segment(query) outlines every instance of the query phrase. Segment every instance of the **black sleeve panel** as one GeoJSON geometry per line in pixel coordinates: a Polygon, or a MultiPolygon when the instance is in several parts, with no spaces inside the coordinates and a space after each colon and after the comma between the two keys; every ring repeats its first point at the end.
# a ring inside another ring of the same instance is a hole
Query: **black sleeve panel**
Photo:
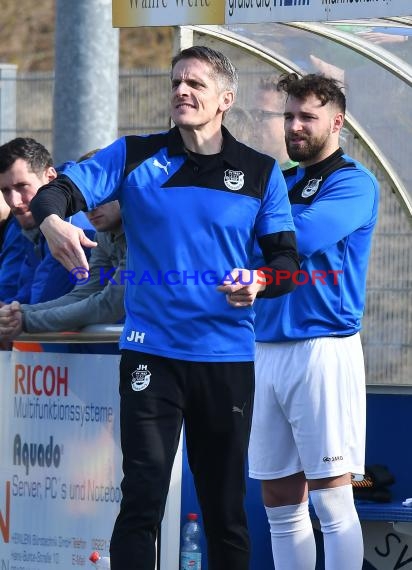
{"type": "Polygon", "coordinates": [[[266,278],[266,289],[257,297],[276,297],[292,291],[297,287],[293,280],[293,275],[300,267],[297,249],[295,232],[291,231],[285,231],[264,236],[258,240],[260,246],[267,265],[263,268],[266,278]]]}
{"type": "Polygon", "coordinates": [[[129,135],[125,137],[126,151],[126,158],[124,172],[124,179],[135,169],[139,167],[141,163],[142,163],[159,151],[159,149],[167,145],[167,134],[163,133],[159,133],[141,137],[143,136],[129,135]]]}
{"type": "Polygon", "coordinates": [[[30,208],[37,225],[40,225],[45,218],[52,214],[56,214],[63,219],[81,210],[87,211],[87,204],[82,194],[76,185],[66,175],[59,175],[56,179],[45,185],[40,188],[37,194],[32,200],[30,204],[30,208]]]}

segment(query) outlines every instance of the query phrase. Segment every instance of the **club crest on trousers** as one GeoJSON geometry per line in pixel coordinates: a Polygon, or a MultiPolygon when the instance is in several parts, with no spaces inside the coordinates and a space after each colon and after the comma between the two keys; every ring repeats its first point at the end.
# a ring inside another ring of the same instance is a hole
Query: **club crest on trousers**
{"type": "Polygon", "coordinates": [[[148,369],[147,365],[140,364],[137,369],[132,372],[132,377],[131,386],[134,391],[141,391],[147,388],[150,382],[151,377],[151,373],[148,369]]]}

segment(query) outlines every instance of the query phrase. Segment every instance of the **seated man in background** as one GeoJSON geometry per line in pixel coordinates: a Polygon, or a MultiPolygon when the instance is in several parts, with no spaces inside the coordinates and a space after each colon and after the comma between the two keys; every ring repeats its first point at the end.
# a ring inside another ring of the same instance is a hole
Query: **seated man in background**
{"type": "MultiPolygon", "coordinates": [[[[39,230],[29,209],[30,202],[41,186],[57,177],[57,172],[53,165],[53,160],[47,149],[33,138],[19,138],[12,140],[0,146],[0,189],[6,203],[22,228],[25,239],[25,250],[20,273],[17,283],[17,290],[9,296],[0,299],[4,303],[10,303],[14,300],[24,303],[36,303],[51,300],[68,292],[73,288],[74,283],[71,275],[51,254],[44,238],[39,230]]],[[[97,245],[90,239],[94,236],[95,230],[82,211],[66,220],[83,229],[90,240],[90,247],[97,245]]],[[[86,256],[90,253],[89,249],[85,248],[86,256]]]]}
{"type": "Polygon", "coordinates": [[[255,121],[250,112],[238,106],[233,106],[225,116],[223,124],[237,140],[254,148],[254,143],[256,138],[255,127],[255,121]]]}
{"type": "Polygon", "coordinates": [[[126,259],[126,242],[121,218],[119,201],[115,200],[99,206],[86,214],[97,230],[95,240],[98,245],[91,252],[89,272],[84,273],[84,279],[79,281],[72,291],[51,301],[31,305],[25,304],[21,305],[16,301],[0,308],[0,339],[13,339],[23,331],[33,333],[63,331],[73,331],[88,325],[102,323],[116,323],[124,319],[124,294],[123,275],[126,259]]]}
{"type": "Polygon", "coordinates": [[[280,91],[277,86],[278,80],[277,76],[261,77],[254,98],[254,106],[250,112],[255,122],[255,130],[256,134],[253,146],[259,151],[275,158],[278,162],[282,170],[292,167],[295,164],[290,158],[287,152],[285,141],[284,120],[284,113],[286,96],[284,92],[280,91]]]}

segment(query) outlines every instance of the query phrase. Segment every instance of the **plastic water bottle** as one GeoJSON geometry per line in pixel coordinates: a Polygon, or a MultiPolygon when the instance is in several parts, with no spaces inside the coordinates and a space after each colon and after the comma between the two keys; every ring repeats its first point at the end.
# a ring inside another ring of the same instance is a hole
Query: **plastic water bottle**
{"type": "Polygon", "coordinates": [[[180,570],[201,570],[201,547],[200,543],[201,533],[201,529],[200,525],[197,521],[199,516],[195,513],[189,513],[187,516],[188,521],[184,525],[182,529],[182,539],[180,555],[180,570]]]}
{"type": "Polygon", "coordinates": [[[98,551],[95,551],[90,555],[89,560],[96,566],[94,567],[100,570],[110,570],[110,558],[108,557],[101,557],[98,551]]]}

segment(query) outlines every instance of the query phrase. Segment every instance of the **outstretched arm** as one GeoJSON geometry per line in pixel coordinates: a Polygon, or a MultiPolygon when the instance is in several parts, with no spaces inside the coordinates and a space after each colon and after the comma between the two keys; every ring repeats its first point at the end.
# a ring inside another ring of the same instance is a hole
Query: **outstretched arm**
{"type": "Polygon", "coordinates": [[[30,208],[36,221],[47,241],[52,254],[69,272],[77,267],[89,268],[88,263],[82,247],[95,247],[97,243],[87,238],[82,229],[64,221],[64,218],[87,208],[86,200],[75,184],[66,176],[62,174],[56,179],[42,187],[30,203],[30,208]]]}

